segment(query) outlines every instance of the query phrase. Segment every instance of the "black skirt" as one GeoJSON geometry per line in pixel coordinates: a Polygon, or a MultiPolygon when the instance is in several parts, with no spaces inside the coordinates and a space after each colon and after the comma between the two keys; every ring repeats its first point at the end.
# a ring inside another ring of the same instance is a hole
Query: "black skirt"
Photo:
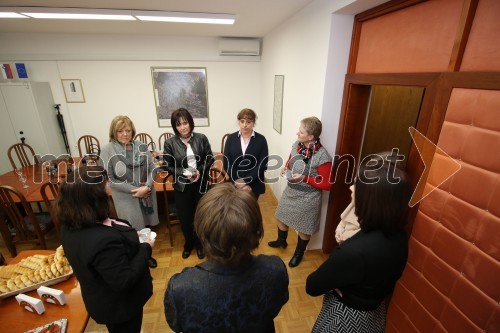
{"type": "Polygon", "coordinates": [[[384,332],[387,308],[387,300],[384,300],[377,309],[370,311],[363,311],[350,308],[339,301],[334,293],[331,291],[325,294],[322,308],[314,325],[312,331],[314,333],[328,333],[332,332],[339,333],[369,333],[384,332]]]}

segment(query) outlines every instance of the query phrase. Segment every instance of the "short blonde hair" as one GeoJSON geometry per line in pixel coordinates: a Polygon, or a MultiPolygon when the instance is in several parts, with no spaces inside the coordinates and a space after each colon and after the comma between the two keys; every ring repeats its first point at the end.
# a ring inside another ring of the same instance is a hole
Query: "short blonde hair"
{"type": "Polygon", "coordinates": [[[131,128],[132,132],[132,140],[135,136],[136,132],[135,127],[133,123],[129,117],[122,115],[117,115],[112,121],[110,126],[109,135],[109,141],[111,142],[116,141],[116,132],[122,129],[127,126],[131,128]]]}
{"type": "Polygon", "coordinates": [[[304,128],[309,135],[313,135],[315,139],[318,139],[322,132],[322,122],[316,117],[310,117],[306,118],[303,118],[301,122],[304,126],[304,128]]]}
{"type": "Polygon", "coordinates": [[[258,247],[263,234],[262,215],[256,199],[249,191],[237,190],[232,183],[223,183],[215,186],[206,193],[198,203],[194,220],[196,232],[208,258],[226,265],[236,265],[249,256],[252,251],[258,247]]]}

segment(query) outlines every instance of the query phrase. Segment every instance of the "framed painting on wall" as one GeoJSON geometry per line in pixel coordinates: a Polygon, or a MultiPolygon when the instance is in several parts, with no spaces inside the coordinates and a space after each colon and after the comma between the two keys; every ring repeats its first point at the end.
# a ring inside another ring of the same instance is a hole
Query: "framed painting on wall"
{"type": "Polygon", "coordinates": [[[209,126],[208,101],[208,95],[206,73],[206,68],[188,68],[166,67],[151,67],[155,103],[159,127],[171,127],[170,119],[172,112],[180,108],[185,108],[190,112],[194,120],[195,126],[209,126]]]}
{"type": "Polygon", "coordinates": [[[85,101],[85,97],[83,91],[82,85],[80,79],[61,79],[62,83],[66,100],[67,103],[84,103],[85,101]]]}
{"type": "Polygon", "coordinates": [[[281,134],[282,130],[282,119],[283,103],[284,81],[284,75],[275,75],[274,84],[274,97],[273,120],[273,127],[277,132],[281,134]]]}

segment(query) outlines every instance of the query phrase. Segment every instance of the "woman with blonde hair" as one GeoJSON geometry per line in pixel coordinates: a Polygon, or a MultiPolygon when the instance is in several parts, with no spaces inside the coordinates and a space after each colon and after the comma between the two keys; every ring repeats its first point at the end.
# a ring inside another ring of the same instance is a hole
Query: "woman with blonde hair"
{"type": "Polygon", "coordinates": [[[298,232],[298,241],[294,254],[289,263],[289,267],[296,267],[302,259],[311,236],[319,230],[321,211],[321,199],[322,191],[330,190],[332,185],[330,181],[330,174],[332,166],[332,158],[320,142],[319,137],[322,131],[322,123],[317,117],[308,117],[301,121],[297,135],[297,140],[292,146],[290,156],[282,171],[282,175],[287,177],[288,183],[279,202],[275,215],[278,222],[278,239],[267,244],[272,248],[286,248],[288,244],[286,240],[290,226],[298,232]]]}
{"type": "MultiPolygon", "coordinates": [[[[119,218],[127,220],[137,231],[147,227],[155,226],[159,224],[156,194],[153,181],[157,171],[153,158],[146,144],[133,139],[136,133],[134,124],[128,116],[119,115],[112,120],[109,132],[109,138],[110,142],[103,147],[100,156],[109,178],[113,201],[119,218]]],[[[150,267],[157,267],[156,259],[151,258],[150,267]]]]}

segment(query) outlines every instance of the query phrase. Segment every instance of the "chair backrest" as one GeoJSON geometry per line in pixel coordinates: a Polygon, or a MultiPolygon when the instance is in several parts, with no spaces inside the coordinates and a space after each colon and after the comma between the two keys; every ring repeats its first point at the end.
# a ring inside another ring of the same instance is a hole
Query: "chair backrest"
{"type": "Polygon", "coordinates": [[[153,153],[156,149],[156,145],[153,139],[149,134],[145,133],[138,133],[134,138],[134,140],[138,140],[147,145],[149,150],[153,153]]]}
{"type": "Polygon", "coordinates": [[[99,140],[95,137],[91,135],[85,135],[79,138],[77,143],[79,152],[79,156],[82,157],[85,155],[95,155],[99,156],[100,154],[100,145],[99,140]]]}
{"type": "Polygon", "coordinates": [[[59,191],[60,183],[56,182],[50,182],[50,181],[43,184],[40,190],[44,203],[48,210],[57,232],[57,235],[60,236],[60,230],[61,232],[60,224],[57,218],[54,207],[53,207],[55,199],[59,196],[59,191]]]}
{"type": "Polygon", "coordinates": [[[33,149],[30,145],[21,143],[17,143],[8,148],[8,157],[13,168],[14,169],[22,168],[34,164],[31,162],[38,163],[39,161],[33,149]],[[17,159],[18,163],[15,162],[14,158],[13,153],[15,153],[15,158],[17,159]]]}
{"type": "Polygon", "coordinates": [[[209,175],[209,186],[211,187],[217,184],[227,182],[229,181],[229,177],[223,168],[220,168],[213,166],[210,168],[209,175]]]}
{"type": "Polygon", "coordinates": [[[220,151],[223,155],[224,151],[225,143],[227,139],[227,138],[230,134],[231,133],[228,133],[224,134],[221,140],[221,151],[220,151]]]}
{"type": "Polygon", "coordinates": [[[166,133],[162,133],[159,137],[158,143],[159,143],[158,149],[161,151],[163,151],[164,142],[169,138],[174,136],[176,134],[169,132],[164,132],[166,133]]]}
{"type": "Polygon", "coordinates": [[[0,204],[6,213],[8,220],[15,231],[15,236],[3,241],[11,243],[8,246],[14,257],[17,253],[15,246],[16,243],[32,243],[39,244],[43,249],[47,248],[44,236],[44,232],[49,229],[42,230],[38,220],[30,205],[26,200],[23,194],[12,187],[4,185],[0,185],[0,204]]]}

